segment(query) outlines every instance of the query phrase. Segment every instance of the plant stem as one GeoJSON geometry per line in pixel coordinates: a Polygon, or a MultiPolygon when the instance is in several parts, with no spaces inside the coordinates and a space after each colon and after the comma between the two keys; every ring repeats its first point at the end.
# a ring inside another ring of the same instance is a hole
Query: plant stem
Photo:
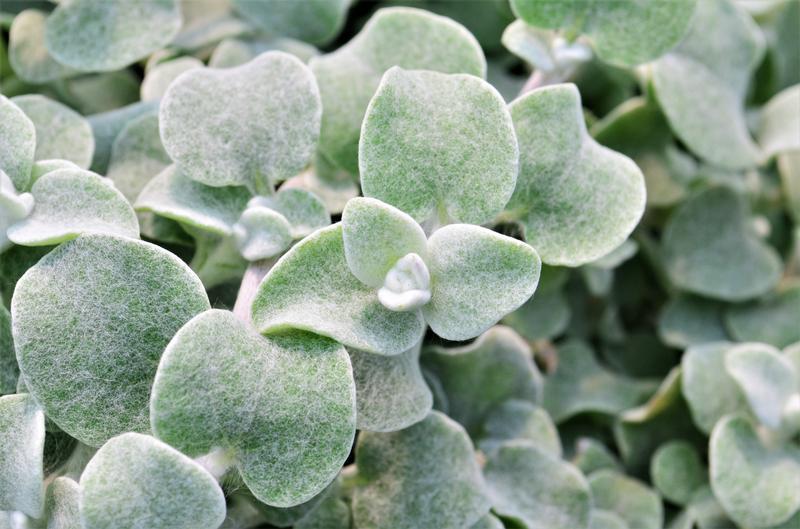
{"type": "Polygon", "coordinates": [[[277,260],[277,257],[252,262],[248,267],[244,274],[233,310],[234,314],[247,323],[251,321],[250,313],[254,297],[261,282],[277,260]]]}

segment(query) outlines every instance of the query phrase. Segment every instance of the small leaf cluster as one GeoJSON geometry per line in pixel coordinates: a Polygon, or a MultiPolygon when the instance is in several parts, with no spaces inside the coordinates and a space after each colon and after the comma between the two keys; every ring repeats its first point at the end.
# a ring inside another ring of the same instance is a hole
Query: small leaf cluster
{"type": "Polygon", "coordinates": [[[800,3],[790,0],[684,0],[612,1],[524,0],[377,2],[351,0],[64,0],[0,5],[0,529],[800,529],[800,32],[800,3]]]}

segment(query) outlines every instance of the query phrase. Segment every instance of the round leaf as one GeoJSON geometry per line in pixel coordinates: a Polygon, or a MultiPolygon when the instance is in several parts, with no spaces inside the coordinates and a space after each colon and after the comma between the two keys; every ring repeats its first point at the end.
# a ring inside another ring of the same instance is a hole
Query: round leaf
{"type": "Polygon", "coordinates": [[[107,235],[85,235],[60,246],[43,258],[18,281],[12,302],[13,334],[22,377],[33,395],[60,428],[84,443],[97,447],[121,431],[149,431],[148,407],[150,390],[157,363],[165,347],[176,331],[194,315],[210,307],[201,282],[183,262],[169,252],[149,243],[107,235]]]}
{"type": "Polygon", "coordinates": [[[291,245],[292,239],[290,232],[291,226],[283,215],[267,207],[253,206],[246,208],[233,228],[233,233],[239,250],[243,257],[249,261],[256,261],[273,257],[280,254],[291,245]]]}
{"type": "Polygon", "coordinates": [[[260,196],[253,200],[278,212],[290,223],[290,234],[293,239],[302,239],[317,230],[330,224],[330,217],[323,202],[313,193],[304,189],[288,188],[284,185],[274,196],[260,196]]]}
{"type": "Polygon", "coordinates": [[[314,0],[292,1],[246,0],[233,0],[233,6],[242,16],[261,30],[270,35],[285,36],[316,44],[324,44],[334,38],[344,24],[346,16],[351,0],[314,0]]]}
{"type": "Polygon", "coordinates": [[[167,45],[178,32],[182,23],[178,0],[149,0],[145,2],[134,2],[127,0],[69,0],[59,4],[46,21],[45,40],[48,52],[60,63],[83,71],[110,71],[122,68],[167,45]]]}
{"type": "Polygon", "coordinates": [[[157,100],[161,99],[172,82],[183,73],[190,70],[204,67],[203,61],[190,56],[186,56],[158,64],[148,70],[141,84],[140,91],[142,101],[157,100]]]}
{"type": "Polygon", "coordinates": [[[788,346],[800,340],[800,285],[783,291],[766,299],[750,304],[731,307],[725,314],[725,323],[732,336],[738,341],[764,342],[780,348],[788,346]]]}
{"type": "Polygon", "coordinates": [[[300,60],[283,52],[267,52],[241,66],[227,69],[196,69],[186,72],[170,85],[161,102],[159,119],[163,144],[170,156],[190,178],[212,186],[244,185],[265,195],[278,182],[293,176],[304,168],[313,153],[319,134],[321,107],[319,92],[313,74],[300,60]]]}
{"type": "Polygon", "coordinates": [[[695,448],[690,444],[684,441],[673,441],[663,445],[656,451],[651,462],[650,473],[654,485],[665,498],[678,505],[687,505],[696,491],[706,484],[707,480],[706,471],[695,448]]]}
{"type": "Polygon", "coordinates": [[[19,78],[32,83],[44,83],[56,80],[74,74],[74,70],[61,64],[54,60],[45,47],[45,25],[47,14],[35,9],[27,9],[14,17],[9,33],[9,43],[8,58],[13,69],[19,78]]]}
{"type": "Polygon", "coordinates": [[[43,454],[45,439],[44,414],[41,409],[31,396],[26,394],[0,396],[0,511],[20,511],[32,517],[39,517],[42,511],[44,498],[43,481],[43,454]]]}
{"type": "Polygon", "coordinates": [[[108,441],[95,455],[86,467],[81,477],[80,508],[82,527],[86,529],[114,529],[147,527],[169,529],[217,529],[224,521],[226,508],[224,495],[216,481],[206,470],[176,450],[150,436],[134,433],[125,433],[108,441]]]}
{"type": "Polygon", "coordinates": [[[91,167],[93,171],[103,174],[107,172],[114,142],[122,130],[131,122],[140,116],[157,110],[158,106],[157,100],[147,102],[138,102],[124,107],[94,115],[88,117],[95,139],[95,150],[91,167]]]}
{"type": "Polygon", "coordinates": [[[79,506],[80,487],[76,482],[67,477],[58,477],[48,486],[45,503],[45,516],[47,529],[81,529],[79,506]]]}
{"type": "Polygon", "coordinates": [[[0,169],[9,176],[17,190],[22,191],[27,189],[36,149],[36,130],[34,124],[20,108],[5,96],[0,95],[0,141],[0,169]]]}
{"type": "Polygon", "coordinates": [[[680,296],[671,300],[664,306],[658,321],[658,333],[662,341],[672,347],[682,349],[705,343],[728,340],[728,335],[723,320],[723,305],[715,301],[693,296],[680,296]]]}
{"type": "Polygon", "coordinates": [[[483,438],[478,445],[486,453],[491,455],[501,446],[508,441],[518,441],[527,442],[559,459],[563,453],[557,429],[546,411],[525,400],[510,399],[492,410],[483,426],[483,438]]]}
{"type": "Polygon", "coordinates": [[[431,222],[445,224],[452,221],[479,224],[492,220],[503,208],[510,197],[517,177],[519,152],[510,116],[501,95],[486,82],[472,75],[460,74],[445,74],[429,71],[409,71],[396,67],[387,71],[370,103],[363,123],[359,148],[359,167],[364,195],[379,199],[404,211],[420,223],[431,222]]]}
{"type": "Polygon", "coordinates": [[[781,153],[800,150],[800,85],[796,85],[782,91],[774,96],[765,106],[759,122],[758,138],[766,157],[781,153]]]}
{"type": "Polygon", "coordinates": [[[378,300],[376,291],[364,285],[350,272],[345,257],[341,223],[330,227],[321,229],[297,244],[278,261],[261,283],[252,305],[252,318],[257,329],[263,334],[280,332],[290,328],[302,329],[333,338],[347,346],[378,354],[399,354],[413,347],[422,336],[426,328],[420,312],[393,312],[383,307],[378,300]]]}
{"type": "Polygon", "coordinates": [[[575,85],[556,85],[535,90],[514,101],[510,108],[520,147],[520,170],[515,190],[502,217],[521,222],[525,238],[539,253],[546,264],[576,266],[594,261],[618,247],[628,238],[644,212],[646,192],[642,173],[630,159],[598,144],[588,135],[582,113],[580,95],[575,85]]]}
{"type": "Polygon", "coordinates": [[[589,476],[589,483],[595,508],[616,513],[633,529],[660,529],[663,525],[664,514],[661,499],[657,494],[639,481],[610,470],[601,470],[589,476]]]}
{"type": "Polygon", "coordinates": [[[259,500],[270,505],[286,507],[303,503],[322,491],[335,477],[349,454],[355,432],[355,389],[349,360],[343,347],[332,340],[302,332],[287,333],[273,337],[263,337],[251,330],[230,312],[215,310],[197,316],[181,328],[165,349],[154,384],[151,401],[151,420],[154,432],[161,439],[193,456],[202,455],[217,447],[231,451],[243,480],[259,500]]]}

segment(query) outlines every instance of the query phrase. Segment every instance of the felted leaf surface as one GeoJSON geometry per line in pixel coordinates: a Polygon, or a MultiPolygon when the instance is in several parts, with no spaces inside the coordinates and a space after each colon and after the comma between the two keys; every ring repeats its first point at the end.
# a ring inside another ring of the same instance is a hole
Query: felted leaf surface
{"type": "Polygon", "coordinates": [[[728,335],[723,319],[724,305],[715,301],[693,296],[679,296],[669,301],[661,312],[658,322],[658,333],[661,339],[668,345],[682,349],[705,343],[728,340],[728,335]]]}
{"type": "Polygon", "coordinates": [[[363,195],[379,199],[404,211],[422,225],[430,222],[444,224],[452,221],[479,224],[489,221],[502,210],[512,193],[517,176],[519,152],[510,116],[499,93],[485,81],[468,74],[446,74],[429,71],[409,71],[396,67],[387,71],[369,105],[363,122],[359,147],[359,166],[363,195]]]}
{"type": "Polygon", "coordinates": [[[725,357],[725,367],[729,375],[738,385],[748,402],[752,411],[761,423],[768,427],[776,429],[780,426],[784,407],[790,396],[798,392],[798,377],[792,362],[778,350],[769,345],[756,343],[742,343],[729,349],[725,357]]]}
{"type": "Polygon", "coordinates": [[[81,524],[79,506],[80,487],[76,482],[67,477],[57,477],[49,486],[47,490],[45,502],[45,516],[47,529],[81,529],[81,524]]]}
{"type": "Polygon", "coordinates": [[[716,497],[730,517],[740,525],[754,527],[770,527],[786,521],[800,506],[800,449],[789,442],[782,446],[768,448],[762,442],[750,421],[742,416],[732,414],[719,421],[711,434],[709,454],[711,486],[716,497]]]}
{"type": "Polygon", "coordinates": [[[325,44],[335,37],[345,23],[346,14],[352,0],[308,0],[300,2],[269,1],[259,0],[233,0],[233,8],[246,19],[261,30],[270,35],[285,36],[316,44],[325,44]]]}
{"type": "Polygon", "coordinates": [[[9,33],[9,45],[8,56],[11,66],[18,77],[32,83],[44,83],[69,76],[75,73],[72,69],[55,61],[47,50],[45,44],[45,25],[47,14],[36,9],[26,9],[14,17],[9,33]]]}
{"type": "Polygon", "coordinates": [[[349,358],[343,347],[330,339],[301,332],[264,337],[251,330],[231,312],[214,310],[199,315],[181,328],[166,348],[155,379],[151,401],[151,420],[154,432],[161,439],[193,456],[202,455],[217,447],[231,451],[243,480],[259,500],[270,505],[286,507],[303,503],[322,491],[335,477],[349,454],[355,432],[355,390],[349,358]]]}
{"type": "Polygon", "coordinates": [[[22,191],[27,189],[34,158],[36,146],[36,129],[29,117],[14,103],[4,96],[0,95],[0,146],[0,169],[9,176],[17,190],[22,191]]]}
{"type": "Polygon", "coordinates": [[[348,348],[352,365],[356,388],[357,426],[358,430],[386,432],[400,430],[409,426],[425,418],[431,409],[433,401],[431,392],[422,376],[419,363],[421,343],[398,355],[388,357],[348,348]]]}
{"type": "Polygon", "coordinates": [[[43,454],[45,438],[44,415],[41,409],[30,395],[26,394],[0,396],[0,511],[20,511],[32,517],[39,517],[42,511],[44,498],[43,481],[43,454]]]}
{"type": "Polygon", "coordinates": [[[750,304],[731,307],[725,312],[725,323],[732,336],[738,341],[762,342],[781,348],[785,347],[800,340],[800,287],[789,288],[766,299],[750,304]]]}
{"type": "Polygon", "coordinates": [[[566,84],[536,89],[516,100],[509,106],[520,147],[520,170],[515,189],[502,217],[518,222],[523,226],[525,238],[540,254],[546,264],[576,266],[596,260],[621,245],[634,229],[644,211],[646,194],[642,173],[630,159],[598,144],[588,135],[582,114],[580,95],[575,85],[566,84]]]}
{"type": "Polygon", "coordinates": [[[482,227],[456,223],[437,230],[429,239],[427,264],[431,275],[431,302],[421,307],[426,320],[436,334],[450,340],[464,340],[474,337],[487,330],[504,316],[518,308],[533,295],[539,280],[541,262],[535,250],[522,242],[499,234],[482,227]]]}
{"type": "Polygon", "coordinates": [[[293,239],[301,239],[317,230],[330,224],[330,217],[323,202],[313,193],[304,189],[288,188],[283,186],[275,195],[266,197],[261,196],[254,200],[273,209],[286,218],[290,226],[290,234],[293,239]]]}
{"type": "Polygon", "coordinates": [[[725,366],[725,357],[733,344],[726,342],[716,342],[688,347],[682,359],[682,392],[690,408],[695,424],[705,433],[709,434],[717,421],[725,415],[746,409],[747,402],[737,383],[728,373],[725,366]]]}
{"type": "Polygon", "coordinates": [[[330,227],[320,229],[294,246],[280,259],[263,280],[253,301],[252,314],[254,324],[261,334],[277,333],[292,328],[306,330],[330,337],[347,346],[378,354],[396,355],[411,348],[423,335],[426,328],[420,312],[393,312],[383,307],[378,300],[376,291],[360,282],[349,270],[345,257],[341,223],[330,227]]]}
{"type": "Polygon", "coordinates": [[[217,235],[229,236],[233,234],[233,225],[237,222],[251,195],[244,187],[228,186],[212,187],[191,179],[182,168],[173,164],[163,170],[145,185],[135,202],[135,206],[138,211],[149,211],[165,217],[217,235]]]}
{"type": "Polygon", "coordinates": [[[360,481],[353,493],[353,519],[358,529],[417,529],[421,527],[434,527],[442,529],[461,529],[475,523],[489,511],[490,503],[485,491],[485,485],[470,440],[463,428],[443,414],[433,411],[422,421],[401,431],[389,433],[364,432],[360,435],[356,449],[356,463],[360,481]]]}
{"type": "Polygon", "coordinates": [[[49,160],[38,160],[34,162],[31,174],[31,185],[43,175],[59,169],[81,169],[75,164],[69,160],[55,159],[49,160]]]}
{"type": "Polygon", "coordinates": [[[612,373],[600,366],[589,346],[579,341],[570,341],[563,344],[558,350],[559,361],[555,372],[545,380],[543,405],[557,423],[565,420],[579,413],[594,412],[612,415],[634,406],[647,396],[647,387],[631,379],[612,373]]]}
{"type": "Polygon", "coordinates": [[[32,121],[36,130],[36,147],[35,160],[52,159],[65,159],[71,161],[83,169],[88,168],[91,162],[94,150],[94,139],[91,127],[86,119],[65,105],[41,95],[34,94],[14,97],[13,101],[32,121]]]}
{"type": "Polygon", "coordinates": [[[324,111],[320,141],[320,151],[335,164],[355,174],[358,170],[359,137],[365,111],[378,86],[385,71],[394,66],[406,69],[430,70],[445,73],[464,73],[482,77],[486,76],[486,62],[479,44],[467,29],[450,19],[422,10],[404,7],[379,9],[354,39],[335,52],[312,59],[310,65],[319,83],[324,111]]]}
{"type": "Polygon", "coordinates": [[[157,100],[162,98],[170,84],[183,73],[190,70],[204,67],[203,61],[190,56],[186,56],[177,58],[173,60],[157,64],[148,70],[141,84],[140,91],[142,101],[157,100]]]}
{"type": "Polygon", "coordinates": [[[491,410],[486,421],[483,426],[483,437],[479,443],[481,450],[490,455],[508,441],[526,442],[537,448],[558,458],[562,456],[562,448],[557,429],[546,411],[528,401],[516,399],[510,399],[491,410]]]}
{"type": "Polygon", "coordinates": [[[424,232],[414,219],[399,209],[372,198],[358,197],[347,202],[342,215],[342,233],[347,264],[354,275],[366,285],[376,288],[383,286],[387,274],[399,259],[410,253],[415,253],[425,261],[427,254],[427,239],[424,232]]]}
{"type": "Polygon", "coordinates": [[[732,170],[754,166],[760,157],[759,151],[749,134],[744,116],[744,97],[751,74],[763,56],[764,46],[762,33],[752,19],[732,0],[705,0],[697,2],[696,12],[686,37],[674,50],[652,64],[652,79],[658,101],[676,135],[698,156],[716,165],[732,170]],[[702,86],[703,90],[698,93],[697,86],[702,86]]]}
{"type": "Polygon", "coordinates": [[[117,235],[135,239],[139,237],[139,228],[135,213],[125,198],[110,181],[91,172],[80,169],[60,169],[46,174],[34,182],[31,192],[34,198],[33,214],[9,227],[8,234],[10,240],[20,245],[37,246],[53,245],[87,233],[117,235]]]}
{"type": "Polygon", "coordinates": [[[4,305],[0,305],[0,395],[15,393],[19,371],[16,359],[11,328],[11,315],[4,305]]]}
{"type": "Polygon", "coordinates": [[[8,175],[0,168],[0,252],[7,250],[12,245],[7,233],[9,227],[26,218],[32,210],[34,205],[34,201],[33,196],[29,193],[17,193],[13,183],[8,175]]]}
{"type": "Polygon", "coordinates": [[[114,142],[116,138],[126,126],[130,122],[142,115],[158,109],[159,101],[148,101],[135,103],[113,110],[93,115],[88,117],[95,140],[95,150],[90,169],[100,174],[106,174],[111,155],[114,142]]]}
{"type": "Polygon", "coordinates": [[[267,40],[258,39],[254,40],[235,38],[224,38],[214,49],[208,61],[208,66],[215,68],[225,68],[238,66],[251,60],[261,53],[271,50],[283,51],[294,55],[307,64],[311,58],[320,54],[316,47],[298,40],[280,37],[267,40]]]}
{"type": "Polygon", "coordinates": [[[510,519],[527,529],[575,529],[588,528],[592,500],[586,479],[574,466],[547,452],[529,444],[512,441],[500,447],[496,454],[488,459],[484,472],[494,511],[504,518],[510,519]]]}
{"type": "Polygon", "coordinates": [[[511,5],[516,15],[530,25],[552,29],[563,29],[569,34],[583,33],[587,36],[599,57],[605,61],[622,66],[633,66],[654,60],[678,44],[686,32],[695,9],[696,0],[658,0],[641,3],[635,2],[603,2],[598,4],[586,2],[544,2],[536,0],[512,0],[511,5]]]}
{"type": "Polygon", "coordinates": [[[640,482],[617,472],[609,470],[601,470],[592,474],[588,479],[595,508],[613,512],[620,516],[628,525],[632,529],[659,529],[663,526],[664,516],[663,507],[660,497],[652,490],[640,482]]]}
{"type": "Polygon", "coordinates": [[[122,0],[69,0],[60,3],[47,19],[45,26],[45,41],[48,52],[60,63],[83,71],[110,71],[122,68],[167,45],[178,32],[182,22],[178,0],[149,0],[145,2],[122,0]]]}
{"type": "Polygon", "coordinates": [[[86,467],[81,477],[80,509],[82,526],[86,529],[152,528],[173,529],[218,529],[225,517],[225,498],[215,479],[202,467],[176,450],[152,437],[136,433],[126,433],[109,440],[95,455],[86,467]]]}
{"type": "Polygon", "coordinates": [[[717,187],[700,192],[686,200],[670,217],[665,227],[662,242],[663,258],[669,277],[678,288],[693,293],[725,301],[742,301],[764,294],[778,282],[782,267],[781,261],[775,250],[758,238],[749,222],[743,198],[727,187],[717,187]]]}
{"type": "Polygon", "coordinates": [[[591,437],[579,437],[575,443],[575,454],[572,459],[573,463],[586,475],[592,474],[599,469],[622,470],[622,465],[614,454],[601,442],[591,437]]]}
{"type": "Polygon", "coordinates": [[[543,289],[541,280],[534,295],[516,310],[503,317],[501,323],[508,325],[526,339],[532,341],[552,338],[559,335],[566,329],[571,317],[571,310],[566,297],[560,289],[543,289]]]}
{"type": "Polygon", "coordinates": [[[687,505],[696,491],[706,484],[707,480],[706,471],[695,448],[690,444],[684,441],[672,441],[661,446],[655,453],[651,462],[650,473],[654,485],[664,498],[678,505],[687,505]]]}
{"type": "Polygon", "coordinates": [[[541,375],[532,358],[530,347],[509,327],[497,326],[487,331],[472,343],[461,347],[429,347],[422,358],[423,364],[439,381],[448,401],[448,415],[461,424],[472,435],[478,435],[492,408],[511,398],[521,399],[534,403],[540,401],[542,384],[541,375]]]}
{"type": "Polygon", "coordinates": [[[800,150],[800,85],[796,85],[779,92],[765,105],[760,118],[757,136],[765,156],[769,157],[779,153],[800,150]]]}
{"type": "MultiPolygon", "coordinates": [[[[599,509],[593,509],[591,513],[589,529],[629,529],[628,525],[620,516],[613,512],[599,509]]],[[[671,529],[675,529],[677,528],[671,527],[671,529]]]]}
{"type": "Polygon", "coordinates": [[[233,228],[233,234],[240,252],[244,258],[251,262],[272,257],[280,254],[291,245],[292,239],[290,232],[291,226],[285,217],[279,213],[267,207],[251,206],[246,208],[233,228]]]}
{"type": "Polygon", "coordinates": [[[170,85],[161,102],[159,119],[162,141],[167,152],[190,178],[212,186],[245,185],[253,191],[268,193],[275,184],[300,172],[310,160],[318,138],[321,115],[320,95],[313,74],[299,59],[283,52],[267,52],[241,66],[227,69],[196,69],[186,72],[170,85]]]}
{"type": "Polygon", "coordinates": [[[149,431],[148,406],[151,386],[158,360],[168,342],[179,328],[194,315],[209,308],[209,303],[201,283],[186,265],[171,253],[149,243],[108,235],[84,235],[58,247],[26,272],[17,284],[12,303],[13,334],[22,377],[32,394],[58,426],[77,439],[92,446],[99,446],[121,431],[149,431]]]}

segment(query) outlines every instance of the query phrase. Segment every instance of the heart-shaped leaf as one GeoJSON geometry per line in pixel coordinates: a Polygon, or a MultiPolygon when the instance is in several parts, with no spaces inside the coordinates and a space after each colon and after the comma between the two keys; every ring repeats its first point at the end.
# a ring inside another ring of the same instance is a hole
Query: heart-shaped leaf
{"type": "Polygon", "coordinates": [[[431,278],[431,302],[421,308],[426,320],[436,334],[450,340],[466,340],[484,332],[506,315],[519,307],[533,295],[538,283],[541,266],[539,256],[530,246],[482,227],[463,224],[448,225],[436,231],[428,241],[428,266],[431,278]]]}
{"type": "Polygon", "coordinates": [[[302,332],[289,333],[274,337],[263,337],[251,330],[230,312],[215,310],[201,314],[181,328],[167,347],[158,369],[151,398],[151,420],[154,432],[161,439],[193,456],[202,455],[217,447],[230,452],[245,483],[261,502],[282,507],[300,504],[312,498],[333,480],[350,452],[355,430],[355,389],[348,357],[343,347],[329,339],[302,332]],[[205,381],[199,385],[190,380],[205,381]]]}
{"type": "Polygon", "coordinates": [[[345,256],[341,224],[337,223],[331,227],[320,229],[297,244],[279,260],[263,280],[253,301],[252,316],[256,328],[263,334],[277,333],[290,328],[302,329],[333,338],[347,346],[373,353],[392,355],[406,351],[415,345],[424,334],[425,324],[418,312],[392,312],[381,305],[375,290],[364,285],[350,271],[345,256]]]}
{"type": "Polygon", "coordinates": [[[5,96],[0,95],[0,148],[0,169],[9,176],[17,190],[22,191],[27,190],[36,148],[36,130],[34,124],[20,108],[5,96]]]}
{"type": "Polygon", "coordinates": [[[545,380],[543,404],[556,422],[561,422],[577,414],[589,412],[603,413],[612,415],[634,406],[648,395],[648,386],[612,373],[600,366],[591,348],[583,342],[569,341],[558,347],[558,365],[555,372],[545,380]]]}
{"type": "Polygon", "coordinates": [[[67,477],[58,477],[48,486],[45,501],[45,517],[47,529],[82,529],[79,509],[80,487],[75,481],[67,477]]]}
{"type": "Polygon", "coordinates": [[[417,529],[423,527],[446,529],[458,529],[471,526],[489,511],[490,506],[482,476],[469,438],[463,428],[443,414],[433,411],[424,420],[404,430],[390,433],[365,432],[360,435],[356,449],[356,461],[359,481],[354,491],[352,507],[355,526],[361,529],[417,529]]]}
{"type": "Polygon", "coordinates": [[[213,476],[195,462],[171,447],[149,436],[136,433],[126,433],[111,439],[99,450],[88,464],[81,477],[80,510],[82,527],[86,529],[112,529],[141,527],[181,529],[218,529],[225,517],[225,499],[222,491],[213,476]]]}
{"type": "Polygon", "coordinates": [[[142,190],[135,202],[135,206],[138,211],[148,211],[210,233],[225,236],[233,236],[233,228],[252,195],[243,187],[233,186],[212,187],[189,178],[184,171],[176,165],[170,165],[151,180],[142,190]]]}
{"type": "Polygon", "coordinates": [[[448,405],[448,415],[463,425],[471,435],[478,435],[492,408],[513,397],[535,403],[541,399],[542,377],[533,361],[530,347],[509,327],[497,326],[487,331],[472,343],[465,346],[448,348],[437,346],[427,349],[422,359],[426,370],[435,376],[447,397],[448,405]]]}
{"type": "Polygon", "coordinates": [[[202,284],[186,265],[170,252],[148,243],[109,235],[85,235],[60,246],[38,262],[18,281],[12,302],[13,335],[18,359],[25,384],[53,421],[65,431],[86,444],[98,446],[114,435],[127,431],[149,431],[148,407],[150,390],[158,361],[165,347],[176,331],[193,316],[210,307],[202,284]]]}
{"type": "Polygon", "coordinates": [[[694,153],[713,164],[733,170],[753,166],[761,156],[748,131],[744,114],[744,98],[751,73],[762,59],[764,48],[762,32],[750,17],[732,0],[699,0],[688,34],[677,47],[652,65],[652,79],[658,101],[675,133],[694,153]],[[698,92],[697,86],[703,86],[702,92],[698,92]]]}
{"type": "Polygon", "coordinates": [[[652,61],[671,49],[680,41],[686,32],[695,9],[696,0],[661,0],[642,3],[634,2],[604,2],[598,5],[585,2],[543,2],[536,0],[512,0],[511,5],[516,15],[528,24],[539,27],[565,30],[568,35],[585,34],[600,58],[608,62],[623,66],[631,66],[652,61]]]}
{"type": "Polygon", "coordinates": [[[660,315],[658,323],[658,332],[661,339],[669,346],[682,349],[695,345],[726,340],[729,338],[723,320],[724,305],[715,301],[693,296],[679,296],[669,301],[664,307],[660,315]]]}
{"type": "Polygon", "coordinates": [[[233,0],[233,8],[250,22],[261,30],[270,35],[285,36],[316,44],[325,44],[335,37],[345,23],[346,14],[352,0],[307,0],[300,2],[279,2],[259,0],[233,0]]]}
{"type": "Polygon", "coordinates": [[[738,341],[764,342],[780,348],[785,347],[800,340],[800,287],[796,286],[785,290],[766,299],[750,304],[731,307],[725,312],[725,323],[732,336],[738,341]]]}
{"type": "Polygon", "coordinates": [[[696,449],[690,444],[684,441],[672,441],[661,446],[656,452],[651,460],[650,473],[654,485],[664,498],[676,504],[686,506],[690,501],[694,493],[707,483],[707,475],[696,449]]]}
{"type": "Polygon", "coordinates": [[[35,204],[32,214],[9,228],[7,237],[16,244],[31,246],[53,245],[88,233],[116,235],[132,238],[139,238],[138,222],[132,207],[110,181],[91,172],[80,169],[61,169],[47,173],[36,181],[31,190],[35,204]]]}
{"type": "Polygon", "coordinates": [[[642,173],[630,159],[600,145],[588,135],[582,114],[580,95],[575,85],[558,85],[534,90],[511,103],[510,109],[520,147],[520,171],[514,192],[502,217],[522,224],[527,242],[536,248],[546,264],[576,266],[596,260],[621,245],[628,237],[643,214],[646,194],[642,173]]]}
{"type": "Polygon", "coordinates": [[[766,344],[750,343],[743,343],[730,348],[725,355],[725,367],[729,375],[737,384],[749,403],[751,409],[760,422],[770,428],[776,429],[781,426],[783,412],[789,398],[798,392],[800,388],[797,374],[791,361],[778,350],[766,344]]]}
{"type": "Polygon", "coordinates": [[[0,511],[20,511],[32,517],[38,517],[42,511],[44,498],[43,479],[43,454],[45,439],[44,415],[41,409],[31,396],[26,394],[0,396],[0,511]]]}
{"type": "Polygon", "coordinates": [[[384,432],[400,430],[424,419],[432,408],[432,395],[421,373],[419,363],[421,343],[398,355],[387,357],[349,348],[356,388],[357,426],[360,430],[384,432]]]}
{"type": "Polygon", "coordinates": [[[416,221],[403,211],[375,199],[358,197],[350,200],[345,207],[342,216],[342,232],[347,263],[353,274],[366,285],[376,288],[383,286],[388,273],[400,259],[409,254],[413,253],[425,260],[427,256],[427,239],[425,233],[416,221]]]}
{"type": "Polygon", "coordinates": [[[132,2],[125,0],[70,0],[59,4],[46,21],[45,40],[48,52],[60,63],[83,71],[108,71],[120,69],[167,45],[178,32],[182,22],[178,0],[149,0],[145,2],[132,2]]]}
{"type": "Polygon", "coordinates": [[[777,525],[785,521],[800,508],[800,449],[791,444],[775,447],[764,446],[751,422],[742,416],[732,415],[719,421],[711,434],[709,452],[711,486],[716,497],[733,520],[741,525],[751,527],[769,527],[777,525]]]}
{"type": "Polygon", "coordinates": [[[628,525],[632,529],[660,529],[663,525],[664,516],[663,507],[660,497],[652,490],[640,482],[636,480],[611,470],[601,470],[588,477],[594,508],[613,512],[620,516],[628,525]]]}
{"type": "Polygon", "coordinates": [[[159,101],[149,101],[147,102],[139,102],[88,117],[95,140],[95,150],[90,169],[100,174],[106,174],[111,156],[114,142],[117,137],[128,124],[140,116],[158,110],[159,101]]]}
{"type": "Polygon", "coordinates": [[[410,71],[395,67],[386,72],[367,110],[362,127],[359,148],[359,167],[364,195],[379,199],[404,211],[420,223],[436,225],[457,222],[480,224],[490,221],[502,210],[512,193],[517,175],[519,152],[510,115],[501,96],[491,85],[473,75],[440,73],[429,71],[410,71]]]}
{"type": "Polygon", "coordinates": [[[47,14],[36,9],[26,9],[14,17],[9,33],[9,46],[8,55],[9,61],[14,71],[19,78],[32,83],[45,83],[66,77],[77,73],[70,68],[61,64],[54,60],[45,47],[45,26],[47,14]]]}
{"type": "Polygon", "coordinates": [[[354,174],[358,172],[358,144],[364,113],[385,71],[394,66],[409,69],[420,69],[451,73],[464,73],[485,77],[486,62],[479,44],[466,28],[449,19],[421,10],[401,7],[378,10],[355,38],[335,52],[312,59],[310,65],[319,83],[324,111],[320,141],[320,150],[330,161],[354,174]]]}
{"type": "Polygon", "coordinates": [[[549,453],[525,442],[512,441],[501,446],[496,453],[488,459],[484,472],[494,511],[504,518],[512,520],[526,529],[588,529],[592,501],[587,481],[577,468],[549,453]],[[540,478],[547,475],[546,480],[540,478]]]}
{"type": "Polygon", "coordinates": [[[30,118],[36,128],[36,147],[35,160],[52,159],[65,159],[71,161],[83,169],[88,168],[91,162],[94,150],[94,139],[91,127],[86,119],[68,107],[44,96],[34,94],[15,97],[12,101],[30,118]]]}
{"type": "Polygon", "coordinates": [[[204,67],[203,61],[190,56],[178,58],[157,64],[147,71],[145,76],[141,83],[140,92],[142,101],[157,100],[162,98],[170,84],[183,73],[190,70],[204,67]]]}
{"type": "Polygon", "coordinates": [[[194,69],[185,73],[171,85],[162,99],[159,116],[162,141],[167,152],[190,178],[211,186],[244,185],[265,195],[279,182],[299,173],[309,161],[318,139],[322,107],[316,82],[312,73],[299,59],[282,52],[267,52],[241,66],[227,69],[194,69]]]}
{"type": "Polygon", "coordinates": [[[782,266],[779,256],[771,247],[758,238],[748,220],[744,199],[728,187],[717,187],[700,192],[688,199],[672,214],[665,227],[662,241],[664,262],[670,278],[677,287],[689,292],[725,301],[742,301],[764,294],[776,284],[780,277],[782,266]]]}
{"type": "Polygon", "coordinates": [[[682,392],[690,408],[695,424],[704,432],[708,434],[720,418],[728,414],[747,409],[747,402],[737,383],[727,372],[725,358],[733,344],[726,342],[715,342],[688,347],[682,359],[682,392]]]}
{"type": "Polygon", "coordinates": [[[482,428],[483,432],[482,438],[479,443],[481,450],[490,455],[494,453],[504,444],[509,441],[526,442],[558,458],[562,456],[562,448],[557,429],[549,415],[544,409],[537,406],[526,400],[510,399],[491,410],[482,428]]]}

